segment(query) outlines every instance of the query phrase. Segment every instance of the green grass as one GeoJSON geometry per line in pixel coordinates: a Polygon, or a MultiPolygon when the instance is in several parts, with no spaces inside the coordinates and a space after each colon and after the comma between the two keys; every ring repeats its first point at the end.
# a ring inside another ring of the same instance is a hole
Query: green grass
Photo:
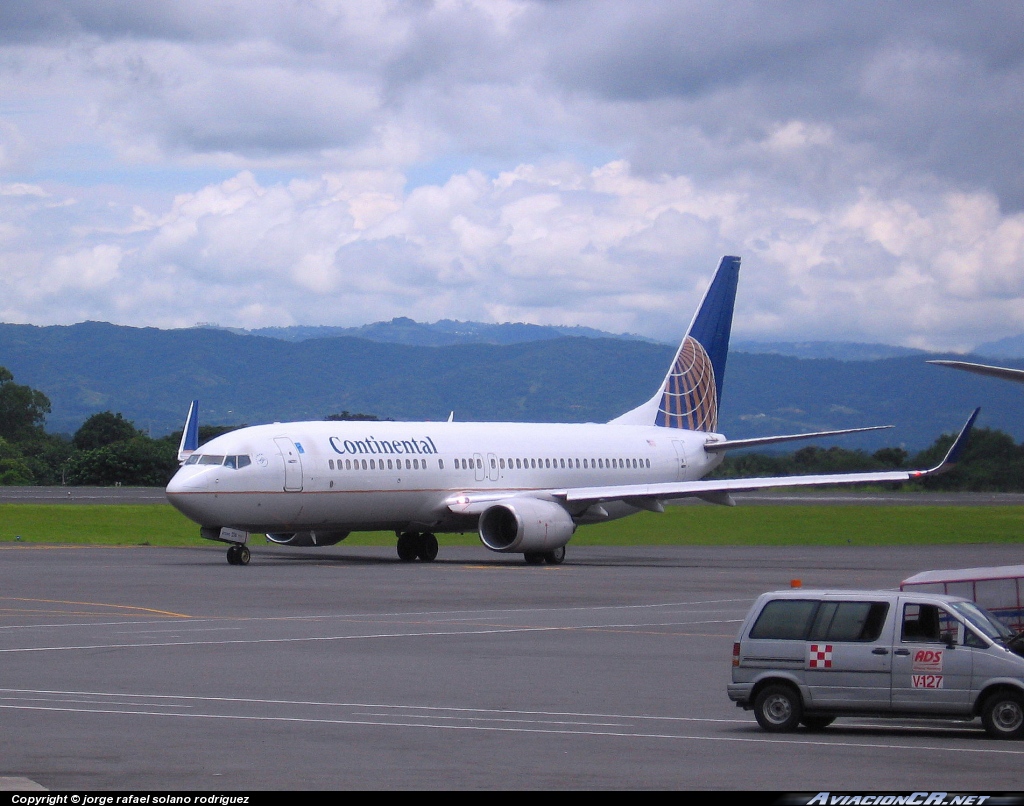
{"type": "MultiPolygon", "coordinates": [[[[573,539],[573,545],[862,545],[1020,542],[1024,537],[1024,507],[1000,506],[780,506],[721,507],[709,506],[670,507],[664,514],[643,513],[619,521],[580,528],[573,539]]],[[[167,546],[210,545],[198,537],[198,527],[168,505],[72,505],[0,504],[0,543],[10,543],[20,536],[22,542],[106,545],[144,545],[167,546]]],[[[356,533],[345,541],[346,545],[393,545],[393,532],[356,533]]],[[[442,545],[478,545],[476,534],[438,536],[442,545]]]]}

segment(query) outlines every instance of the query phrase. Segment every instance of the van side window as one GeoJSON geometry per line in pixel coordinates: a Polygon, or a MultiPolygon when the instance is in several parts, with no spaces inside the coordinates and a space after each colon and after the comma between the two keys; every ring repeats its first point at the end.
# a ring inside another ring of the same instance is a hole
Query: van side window
{"type": "Polygon", "coordinates": [[[940,606],[908,603],[904,607],[904,614],[902,640],[909,642],[944,643],[951,639],[958,643],[962,642],[963,638],[962,632],[963,626],[957,618],[940,606]]]}
{"type": "Polygon", "coordinates": [[[940,639],[939,609],[936,605],[915,604],[909,603],[904,605],[902,628],[902,642],[933,642],[938,643],[940,639]]]}
{"type": "Polygon", "coordinates": [[[810,631],[809,640],[817,640],[839,642],[869,642],[877,640],[884,625],[889,605],[884,602],[842,602],[826,601],[821,604],[810,631]]]}
{"type": "Polygon", "coordinates": [[[967,628],[965,631],[964,646],[980,649],[988,648],[986,642],[971,629],[967,628]]]}
{"type": "Polygon", "coordinates": [[[785,599],[771,601],[763,608],[750,632],[750,638],[755,639],[805,640],[818,605],[818,601],[785,599]]]}

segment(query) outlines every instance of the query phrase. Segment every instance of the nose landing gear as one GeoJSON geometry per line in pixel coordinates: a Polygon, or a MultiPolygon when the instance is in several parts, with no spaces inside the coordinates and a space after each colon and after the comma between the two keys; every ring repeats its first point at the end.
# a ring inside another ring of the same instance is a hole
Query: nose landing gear
{"type": "Polygon", "coordinates": [[[231,544],[227,550],[227,560],[230,565],[248,565],[251,556],[248,547],[242,544],[231,544]]]}

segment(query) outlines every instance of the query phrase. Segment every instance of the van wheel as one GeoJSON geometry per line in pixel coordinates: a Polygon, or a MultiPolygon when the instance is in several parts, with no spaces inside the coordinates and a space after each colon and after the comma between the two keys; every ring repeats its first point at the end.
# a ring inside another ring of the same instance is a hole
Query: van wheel
{"type": "Polygon", "coordinates": [[[782,685],[769,685],[760,691],[755,700],[754,707],[754,713],[757,721],[761,728],[770,732],[786,732],[794,730],[801,721],[802,713],[802,705],[799,694],[790,686],[782,685]]]}
{"type": "Polygon", "coordinates": [[[819,731],[824,729],[830,725],[835,721],[835,716],[822,716],[805,716],[799,721],[803,726],[809,730],[814,731],[819,731]]]}
{"type": "Polygon", "coordinates": [[[981,715],[984,728],[990,737],[1002,739],[1014,739],[1024,737],[1024,697],[1013,691],[1004,690],[991,695],[985,702],[982,708],[981,715]]]}

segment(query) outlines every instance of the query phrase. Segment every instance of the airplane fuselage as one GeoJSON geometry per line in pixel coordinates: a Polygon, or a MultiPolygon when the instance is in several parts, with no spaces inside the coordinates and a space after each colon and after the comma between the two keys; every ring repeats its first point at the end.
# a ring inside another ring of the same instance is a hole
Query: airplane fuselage
{"type": "MultiPolygon", "coordinates": [[[[561,424],[349,421],[288,423],[249,427],[210,440],[179,470],[167,488],[168,500],[188,517],[207,527],[229,527],[251,532],[276,533],[315,530],[353,531],[422,529],[437,532],[476,531],[478,516],[451,511],[451,496],[492,492],[511,494],[579,488],[699,480],[721,462],[722,455],[706,453],[704,444],[720,435],[659,427],[609,424],[561,424]]],[[[592,510],[585,504],[570,512],[577,523],[597,522],[638,512],[638,508],[620,501],[592,510]]]]}

